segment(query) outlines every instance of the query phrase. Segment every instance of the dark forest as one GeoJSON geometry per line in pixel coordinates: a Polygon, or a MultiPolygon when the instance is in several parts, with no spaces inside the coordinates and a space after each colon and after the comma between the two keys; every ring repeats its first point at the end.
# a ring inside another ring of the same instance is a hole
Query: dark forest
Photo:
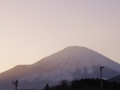
{"type": "MultiPolygon", "coordinates": [[[[65,80],[61,81],[59,85],[53,86],[51,86],[51,87],[47,84],[43,90],[101,90],[100,79],[82,79],[80,80],[76,80],[69,82],[65,80]]],[[[120,83],[114,82],[110,82],[106,80],[102,80],[103,84],[102,85],[102,90],[120,90],[120,83]]]]}

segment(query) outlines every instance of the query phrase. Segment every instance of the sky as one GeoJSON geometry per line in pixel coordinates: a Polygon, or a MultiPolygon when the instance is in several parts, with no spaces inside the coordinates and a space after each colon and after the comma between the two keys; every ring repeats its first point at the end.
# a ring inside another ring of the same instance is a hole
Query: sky
{"type": "Polygon", "coordinates": [[[47,56],[48,56],[69,46],[83,46],[91,49],[119,63],[120,63],[120,0],[0,0],[0,72],[6,71],[7,70],[17,65],[26,64],[31,64],[36,62],[47,56]]]}

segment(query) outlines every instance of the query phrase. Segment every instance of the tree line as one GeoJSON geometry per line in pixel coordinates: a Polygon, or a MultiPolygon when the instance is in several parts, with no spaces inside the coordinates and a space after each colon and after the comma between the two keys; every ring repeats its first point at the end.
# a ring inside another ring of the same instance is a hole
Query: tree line
{"type": "MultiPolygon", "coordinates": [[[[51,87],[47,84],[43,90],[100,90],[100,79],[92,79],[86,78],[88,79],[74,80],[70,82],[69,82],[65,80],[61,81],[59,85],[53,86],[51,86],[51,87]]],[[[103,83],[102,86],[103,89],[101,90],[120,90],[120,83],[114,82],[110,82],[106,80],[102,80],[103,83]]]]}

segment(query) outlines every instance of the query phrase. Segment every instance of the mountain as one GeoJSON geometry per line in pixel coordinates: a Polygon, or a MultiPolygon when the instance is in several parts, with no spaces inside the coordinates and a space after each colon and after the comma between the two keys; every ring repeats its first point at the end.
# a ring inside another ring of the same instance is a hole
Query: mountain
{"type": "Polygon", "coordinates": [[[109,79],[109,81],[113,82],[116,81],[114,82],[119,82],[120,84],[120,75],[113,77],[109,79]]]}
{"type": "MultiPolygon", "coordinates": [[[[117,63],[102,55],[92,50],[85,47],[74,46],[70,46],[61,51],[58,52],[50,56],[46,57],[39,61],[31,65],[19,65],[7,71],[0,74],[0,81],[4,82],[5,84],[2,86],[6,85],[6,82],[10,82],[8,86],[9,86],[9,89],[10,90],[10,88],[13,88],[11,84],[11,81],[17,79],[20,81],[19,86],[22,88],[43,88],[47,83],[51,85],[53,85],[59,83],[60,81],[65,79],[66,80],[70,81],[75,79],[88,78],[99,78],[100,76],[100,66],[105,66],[105,68],[103,70],[103,77],[104,79],[108,79],[112,77],[116,76],[120,74],[120,64],[117,63]]],[[[7,86],[6,88],[8,88],[7,86]]]]}

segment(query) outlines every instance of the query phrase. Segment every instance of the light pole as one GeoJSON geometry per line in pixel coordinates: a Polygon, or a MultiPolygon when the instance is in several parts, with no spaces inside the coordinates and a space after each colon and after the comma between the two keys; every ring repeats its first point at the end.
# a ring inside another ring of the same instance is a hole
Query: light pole
{"type": "Polygon", "coordinates": [[[101,83],[101,90],[102,90],[102,70],[104,67],[105,66],[100,66],[100,71],[101,83]]]}
{"type": "Polygon", "coordinates": [[[15,90],[17,90],[18,84],[18,80],[14,81],[12,81],[13,85],[15,86],[15,90]]]}

